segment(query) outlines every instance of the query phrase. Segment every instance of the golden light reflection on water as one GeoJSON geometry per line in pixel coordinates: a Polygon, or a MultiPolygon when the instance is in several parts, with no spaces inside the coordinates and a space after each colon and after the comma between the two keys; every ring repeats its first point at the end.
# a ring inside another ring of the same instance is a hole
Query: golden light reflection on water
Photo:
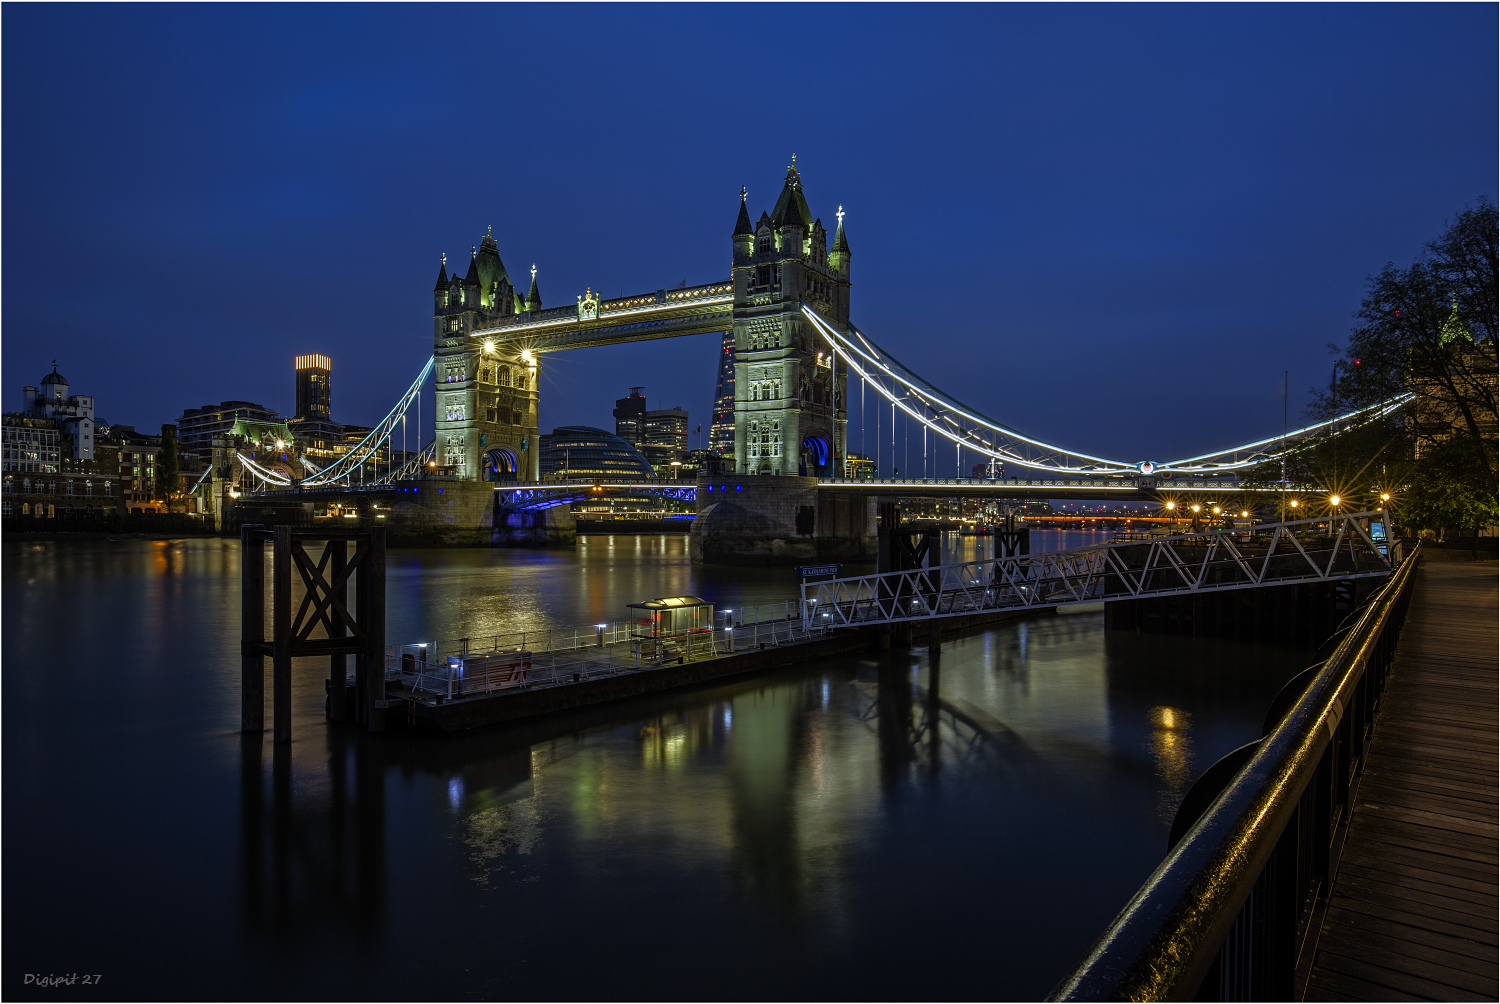
{"type": "Polygon", "coordinates": [[[1189,731],[1191,716],[1188,711],[1168,706],[1156,706],[1149,709],[1147,715],[1151,730],[1148,743],[1156,762],[1156,773],[1159,784],[1156,801],[1158,818],[1169,825],[1174,819],[1177,809],[1194,779],[1192,764],[1192,745],[1189,731]]]}

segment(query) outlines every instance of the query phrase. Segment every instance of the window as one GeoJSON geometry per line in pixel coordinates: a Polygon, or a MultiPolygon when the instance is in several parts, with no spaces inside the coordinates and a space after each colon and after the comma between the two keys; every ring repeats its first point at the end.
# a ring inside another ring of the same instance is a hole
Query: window
{"type": "Polygon", "coordinates": [[[486,367],[480,370],[480,378],[482,382],[489,383],[493,382],[493,369],[486,367]]]}
{"type": "Polygon", "coordinates": [[[72,498],[75,494],[75,484],[72,480],[68,480],[65,484],[65,495],[72,498]]]}
{"type": "Polygon", "coordinates": [[[46,508],[46,514],[48,518],[55,518],[55,506],[50,504],[46,508]]]}
{"type": "Polygon", "coordinates": [[[13,478],[6,478],[4,481],[4,492],[7,494],[13,493],[15,488],[15,483],[13,478]]]}
{"type": "Polygon", "coordinates": [[[529,381],[528,376],[525,372],[518,372],[516,376],[516,381],[515,385],[517,389],[523,390],[527,389],[529,381]]]}
{"type": "Polygon", "coordinates": [[[5,499],[0,504],[0,515],[7,517],[14,515],[14,509],[13,500],[5,499]]]}
{"type": "Polygon", "coordinates": [[[493,408],[488,408],[485,412],[486,421],[493,423],[497,421],[497,410],[493,408]]]}
{"type": "Polygon", "coordinates": [[[57,495],[57,490],[56,481],[54,480],[48,482],[48,490],[45,494],[53,495],[57,495]]]}
{"type": "Polygon", "coordinates": [[[112,497],[112,483],[106,481],[103,486],[103,495],[106,497],[112,497]]]}
{"type": "Polygon", "coordinates": [[[443,462],[444,466],[462,467],[464,463],[465,443],[464,436],[448,437],[445,447],[443,462]]]}
{"type": "Polygon", "coordinates": [[[21,511],[23,515],[31,515],[31,506],[27,503],[23,503],[21,511]]]}
{"type": "Polygon", "coordinates": [[[32,490],[32,483],[30,478],[25,478],[23,481],[23,493],[30,494],[32,490]]]}
{"type": "Polygon", "coordinates": [[[498,370],[498,384],[501,386],[511,386],[511,372],[509,367],[502,366],[498,370]]]}
{"type": "Polygon", "coordinates": [[[84,493],[86,497],[92,497],[94,494],[94,485],[92,481],[85,482],[85,489],[84,493]]]}

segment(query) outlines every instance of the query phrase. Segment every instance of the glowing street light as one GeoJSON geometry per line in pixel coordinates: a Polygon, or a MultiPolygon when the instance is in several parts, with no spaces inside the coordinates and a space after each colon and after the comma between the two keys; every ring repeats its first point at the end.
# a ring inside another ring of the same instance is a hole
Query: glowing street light
{"type": "Polygon", "coordinates": [[[534,357],[530,349],[523,349],[521,353],[521,358],[523,362],[530,363],[534,362],[534,357]]]}
{"type": "Polygon", "coordinates": [[[1341,500],[1338,495],[1332,495],[1329,499],[1330,504],[1334,506],[1340,505],[1341,500]]]}
{"type": "Polygon", "coordinates": [[[1382,493],[1380,496],[1380,500],[1383,502],[1388,502],[1391,497],[1389,493],[1382,493]]]}

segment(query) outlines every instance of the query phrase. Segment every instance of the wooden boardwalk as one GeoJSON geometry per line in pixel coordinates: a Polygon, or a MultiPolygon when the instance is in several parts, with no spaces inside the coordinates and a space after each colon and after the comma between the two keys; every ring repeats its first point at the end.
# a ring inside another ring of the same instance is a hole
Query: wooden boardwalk
{"type": "Polygon", "coordinates": [[[1496,1000],[1500,990],[1497,950],[1497,717],[1497,570],[1495,562],[1426,562],[1419,567],[1415,593],[1360,782],[1339,871],[1333,886],[1304,999],[1309,1001],[1496,1000]]]}

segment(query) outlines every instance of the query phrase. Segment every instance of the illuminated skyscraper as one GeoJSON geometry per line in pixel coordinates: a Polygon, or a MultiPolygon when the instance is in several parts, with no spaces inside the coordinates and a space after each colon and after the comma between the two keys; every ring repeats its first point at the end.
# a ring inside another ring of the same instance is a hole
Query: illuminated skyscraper
{"type": "Polygon", "coordinates": [[[732,456],[734,449],[735,427],[735,344],[733,331],[726,331],[723,335],[723,341],[717,379],[713,417],[710,432],[709,449],[719,456],[732,456]]]}

